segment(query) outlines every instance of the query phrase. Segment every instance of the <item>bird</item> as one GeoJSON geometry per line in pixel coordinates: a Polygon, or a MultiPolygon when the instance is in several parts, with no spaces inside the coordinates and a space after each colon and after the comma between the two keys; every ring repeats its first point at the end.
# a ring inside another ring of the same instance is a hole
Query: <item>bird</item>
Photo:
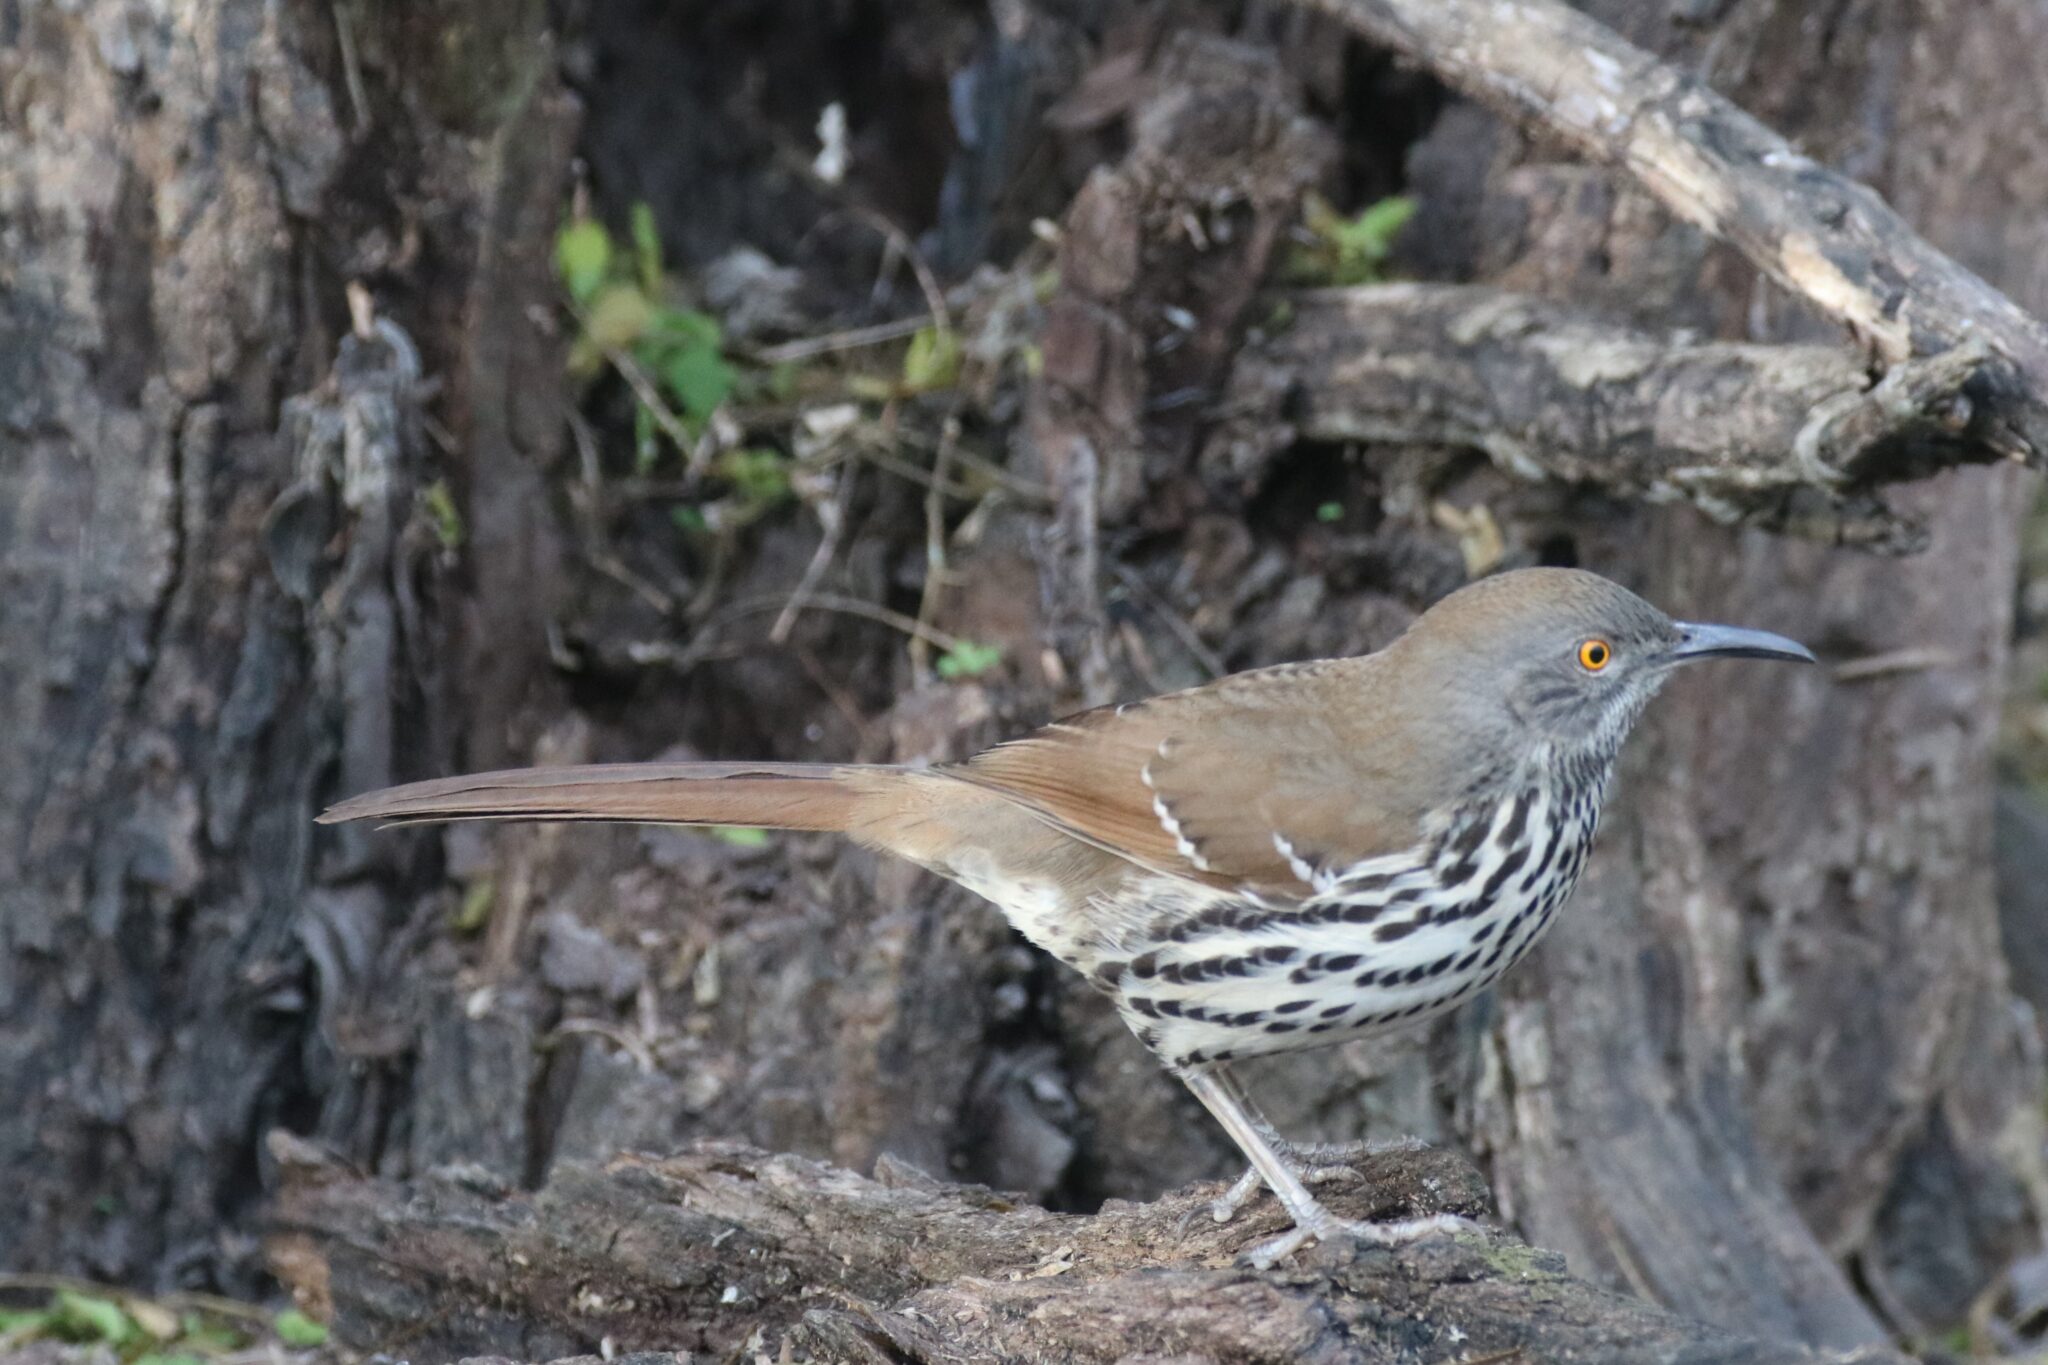
{"type": "Polygon", "coordinates": [[[838,832],[954,881],[995,904],[1023,936],[1083,975],[1241,1149],[1251,1169],[1214,1208],[1222,1221],[1263,1183],[1291,1216],[1292,1228],[1246,1253],[1264,1267],[1314,1240],[1394,1245],[1471,1226],[1450,1214],[1370,1223],[1341,1219],[1310,1194],[1307,1161],[1257,1111],[1231,1071],[1236,1062],[1410,1028],[1474,998],[1530,953],[1575,887],[1589,853],[1618,752],[1647,705],[1678,666],[1727,657],[1815,661],[1804,645],[1764,630],[1676,621],[1627,588],[1582,568],[1521,568],[1476,580],[1441,598],[1377,653],[1266,666],[1152,698],[1084,711],[956,763],[931,766],[781,762],[656,762],[512,770],[417,782],[343,800],[318,817],[324,823],[374,818],[396,824],[472,820],[614,821],[838,832]]]}

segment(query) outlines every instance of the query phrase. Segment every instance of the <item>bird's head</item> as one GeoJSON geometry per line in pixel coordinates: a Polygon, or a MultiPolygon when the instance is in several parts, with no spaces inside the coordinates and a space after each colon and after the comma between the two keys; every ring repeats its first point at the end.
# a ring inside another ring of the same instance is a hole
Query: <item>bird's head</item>
{"type": "Polygon", "coordinates": [[[1679,666],[1720,657],[1815,661],[1806,647],[1778,634],[1740,627],[1675,621],[1634,593],[1595,574],[1579,570],[1539,568],[1508,572],[1469,585],[1438,602],[1410,628],[1403,646],[1442,677],[1442,687],[1464,692],[1471,704],[1456,709],[1491,728],[1503,727],[1549,745],[1560,757],[1609,762],[1653,695],[1679,666]]]}

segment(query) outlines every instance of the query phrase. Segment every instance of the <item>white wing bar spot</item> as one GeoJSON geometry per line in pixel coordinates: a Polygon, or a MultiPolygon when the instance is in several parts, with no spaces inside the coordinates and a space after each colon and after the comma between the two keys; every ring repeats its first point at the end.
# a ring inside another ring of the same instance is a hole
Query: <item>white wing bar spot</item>
{"type": "Polygon", "coordinates": [[[1305,884],[1320,889],[1315,867],[1297,853],[1290,840],[1277,830],[1272,833],[1272,842],[1277,852],[1288,862],[1290,869],[1299,880],[1305,884]]]}
{"type": "Polygon", "coordinates": [[[1163,829],[1175,839],[1177,851],[1199,870],[1206,872],[1212,870],[1208,861],[1185,835],[1179,821],[1172,813],[1162,796],[1155,795],[1152,804],[1153,810],[1163,829]]]}

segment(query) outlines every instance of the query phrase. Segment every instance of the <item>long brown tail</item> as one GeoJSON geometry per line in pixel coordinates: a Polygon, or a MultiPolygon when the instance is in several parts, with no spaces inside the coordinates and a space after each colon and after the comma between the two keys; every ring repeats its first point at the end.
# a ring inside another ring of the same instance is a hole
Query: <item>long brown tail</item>
{"type": "Polygon", "coordinates": [[[318,816],[321,824],[373,818],[396,824],[469,820],[605,821],[743,826],[812,831],[858,832],[875,799],[894,788],[907,771],[886,766],[789,763],[645,763],[509,770],[419,782],[372,792],[343,801],[318,816]]]}

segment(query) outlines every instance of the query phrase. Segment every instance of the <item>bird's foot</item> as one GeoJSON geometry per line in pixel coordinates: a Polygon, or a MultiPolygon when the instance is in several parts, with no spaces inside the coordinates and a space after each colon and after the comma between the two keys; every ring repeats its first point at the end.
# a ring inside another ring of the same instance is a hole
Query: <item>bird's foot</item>
{"type": "MultiPolygon", "coordinates": [[[[1377,1155],[1388,1152],[1424,1150],[1428,1145],[1413,1136],[1356,1143],[1295,1145],[1276,1142],[1275,1147],[1306,1185],[1318,1185],[1359,1178],[1349,1160],[1360,1155],[1377,1155]]],[[[1226,1224],[1262,1187],[1264,1182],[1255,1167],[1249,1169],[1221,1196],[1210,1202],[1209,1213],[1217,1224],[1226,1224]]]]}
{"type": "Polygon", "coordinates": [[[1297,1225],[1286,1233],[1255,1246],[1239,1257],[1255,1269],[1266,1270],[1312,1241],[1328,1245],[1342,1239],[1369,1246],[1400,1246],[1434,1237],[1482,1230],[1478,1223],[1453,1214],[1440,1214],[1394,1221],[1370,1221],[1339,1219],[1334,1216],[1297,1225]]]}
{"type": "MultiPolygon", "coordinates": [[[[1320,1159],[1331,1153],[1359,1151],[1356,1145],[1317,1147],[1287,1150],[1284,1154],[1303,1183],[1309,1185],[1321,1185],[1336,1181],[1357,1179],[1357,1173],[1350,1165],[1320,1159]]],[[[1218,1224],[1228,1223],[1247,1202],[1265,1186],[1257,1168],[1250,1168],[1223,1194],[1209,1204],[1210,1217],[1218,1224]]]]}

